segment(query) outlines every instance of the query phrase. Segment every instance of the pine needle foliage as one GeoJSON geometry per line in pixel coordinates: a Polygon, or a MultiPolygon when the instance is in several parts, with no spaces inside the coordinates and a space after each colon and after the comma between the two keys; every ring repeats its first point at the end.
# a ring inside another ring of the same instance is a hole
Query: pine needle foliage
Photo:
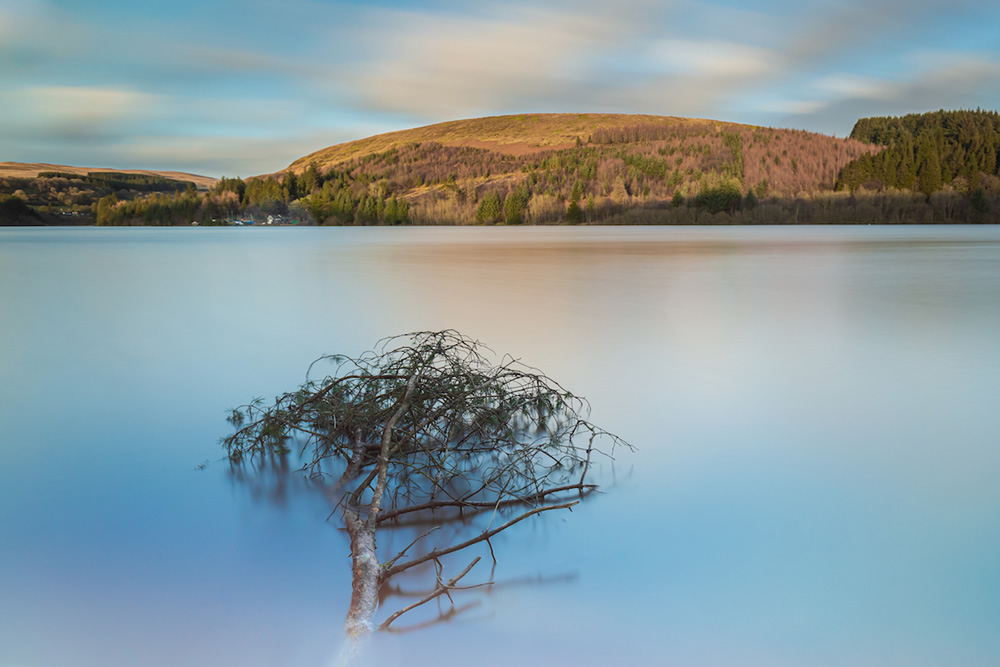
{"type": "Polygon", "coordinates": [[[309,368],[330,362],[335,371],[319,380],[309,379],[297,390],[278,396],[272,405],[259,399],[232,411],[229,420],[237,429],[222,441],[232,463],[284,457],[297,452],[304,472],[315,478],[331,478],[350,486],[345,498],[349,507],[359,507],[384,474],[383,519],[418,510],[522,504],[537,506],[550,495],[568,489],[587,491],[586,477],[595,454],[610,454],[619,446],[631,447],[622,439],[588,422],[589,404],[543,374],[508,357],[493,364],[487,347],[452,330],[408,334],[386,339],[374,350],[355,358],[338,355],[322,357],[309,368]]]}

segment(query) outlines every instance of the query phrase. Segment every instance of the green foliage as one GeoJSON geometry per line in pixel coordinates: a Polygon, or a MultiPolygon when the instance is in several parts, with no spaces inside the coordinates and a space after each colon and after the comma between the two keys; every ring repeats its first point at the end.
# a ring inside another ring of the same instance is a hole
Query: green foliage
{"type": "Polygon", "coordinates": [[[159,226],[189,224],[196,217],[203,200],[192,191],[170,195],[154,193],[145,197],[131,200],[120,200],[113,194],[101,198],[94,206],[94,213],[97,225],[107,226],[114,225],[152,225],[159,226]]]}
{"type": "Polygon", "coordinates": [[[195,187],[193,183],[186,181],[180,181],[156,175],[115,172],[89,172],[84,180],[91,183],[100,183],[112,188],[129,190],[167,192],[179,192],[195,187]]]}
{"type": "Polygon", "coordinates": [[[970,205],[973,213],[977,220],[978,221],[990,211],[990,205],[982,188],[978,188],[970,195],[970,205]]]}
{"type": "Polygon", "coordinates": [[[246,183],[240,178],[228,178],[223,176],[214,187],[212,191],[214,193],[232,192],[236,194],[238,200],[243,202],[246,189],[246,183]]]}
{"type": "Polygon", "coordinates": [[[504,220],[506,224],[511,225],[521,224],[523,221],[523,214],[527,206],[530,194],[525,184],[521,184],[513,190],[507,194],[504,200],[503,209],[504,220]]]}
{"type": "Polygon", "coordinates": [[[768,196],[770,188],[768,179],[762,179],[758,184],[755,189],[755,193],[758,199],[764,199],[768,196]]]}
{"type": "Polygon", "coordinates": [[[581,222],[583,217],[583,214],[578,202],[572,199],[567,206],[566,217],[566,221],[571,224],[577,224],[581,222]]]}
{"type": "Polygon", "coordinates": [[[917,174],[920,190],[928,197],[942,187],[941,169],[938,148],[929,137],[925,137],[921,143],[917,158],[918,169],[917,174]]]}
{"type": "Polygon", "coordinates": [[[251,179],[245,183],[244,203],[258,207],[267,214],[284,212],[282,206],[288,202],[280,181],[275,178],[267,177],[251,179]]]}
{"type": "Polygon", "coordinates": [[[476,212],[476,220],[481,223],[492,224],[499,221],[503,213],[502,203],[499,193],[495,191],[491,191],[482,198],[476,212]]]}
{"type": "Polygon", "coordinates": [[[706,183],[702,190],[695,196],[695,207],[707,209],[710,213],[731,212],[737,210],[741,205],[743,198],[739,184],[731,179],[724,179],[714,185],[706,183]]]}
{"type": "Polygon", "coordinates": [[[312,193],[321,187],[321,176],[315,163],[310,163],[310,164],[303,174],[301,181],[303,196],[308,195],[312,193]]]}
{"type": "Polygon", "coordinates": [[[887,147],[877,154],[863,156],[843,168],[836,188],[854,190],[863,186],[875,189],[890,188],[921,191],[928,196],[961,177],[974,184],[981,174],[997,176],[1000,172],[997,157],[1000,146],[1000,113],[985,111],[942,111],[896,117],[867,118],[858,120],[851,134],[853,138],[887,147]]]}
{"type": "Polygon", "coordinates": [[[641,154],[631,153],[622,155],[626,165],[636,172],[660,180],[664,179],[670,168],[668,161],[654,157],[641,154]]]}
{"type": "Polygon", "coordinates": [[[42,171],[37,174],[37,178],[59,178],[71,180],[84,180],[85,176],[78,174],[54,171],[42,171]]]}
{"type": "Polygon", "coordinates": [[[392,195],[386,202],[384,217],[385,224],[394,225],[407,224],[409,221],[409,203],[392,195]]]}
{"type": "Polygon", "coordinates": [[[119,201],[116,195],[109,194],[99,200],[95,205],[94,209],[96,224],[100,226],[114,224],[112,220],[112,213],[119,201]]]}
{"type": "Polygon", "coordinates": [[[722,173],[725,175],[742,182],[744,175],[743,140],[739,133],[723,132],[722,137],[724,143],[731,153],[731,159],[723,168],[722,173]]]}
{"type": "Polygon", "coordinates": [[[35,177],[0,178],[0,193],[15,194],[22,198],[32,209],[31,224],[83,224],[95,222],[94,211],[99,200],[113,194],[124,200],[142,199],[153,193],[172,196],[196,192],[194,183],[150,174],[139,174],[123,172],[92,172],[83,174],[55,171],[41,171],[35,177]],[[36,212],[71,214],[73,217],[39,216],[36,212]]]}
{"type": "Polygon", "coordinates": [[[26,225],[29,224],[41,224],[41,217],[19,197],[0,194],[0,226],[26,225]]]}

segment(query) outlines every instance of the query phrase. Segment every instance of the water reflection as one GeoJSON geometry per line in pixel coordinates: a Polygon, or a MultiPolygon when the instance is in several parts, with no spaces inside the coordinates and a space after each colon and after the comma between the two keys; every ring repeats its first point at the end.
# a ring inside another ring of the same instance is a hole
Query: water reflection
{"type": "MultiPolygon", "coordinates": [[[[449,555],[442,555],[395,576],[380,587],[377,623],[395,623],[387,628],[392,633],[406,633],[453,621],[467,612],[480,609],[485,598],[520,588],[567,584],[577,580],[578,572],[536,573],[530,576],[498,576],[498,559],[505,557],[502,549],[492,547],[496,537],[479,545],[474,545],[449,555]],[[445,580],[450,580],[448,595],[433,595],[445,580]],[[401,621],[395,622],[398,611],[406,611],[401,621]]],[[[379,526],[378,545],[380,559],[387,563],[390,557],[416,560],[478,537],[523,513],[524,506],[508,503],[494,508],[466,508],[425,511],[389,520],[379,526]]],[[[338,475],[306,475],[302,462],[293,455],[282,456],[270,455],[263,459],[228,464],[230,481],[249,496],[249,502],[283,512],[296,511],[302,500],[313,503],[320,497],[331,509],[325,529],[343,531],[342,514],[346,500],[344,489],[334,482],[338,475]]],[[[582,501],[594,495],[594,488],[573,492],[571,498],[582,501]]],[[[540,520],[534,527],[544,533],[546,524],[540,520]]],[[[518,527],[512,525],[513,540],[516,544],[518,527]]],[[[576,512],[585,511],[583,505],[577,505],[576,512]]],[[[349,568],[351,563],[345,561],[342,567],[349,568]]],[[[346,615],[346,607],[338,611],[346,615]]]]}
{"type": "Polygon", "coordinates": [[[1000,231],[993,227],[668,229],[0,230],[0,580],[0,665],[324,665],[333,659],[350,588],[347,539],[327,521],[331,504],[294,484],[251,492],[216,461],[226,408],[245,398],[297,385],[307,364],[324,352],[363,352],[374,339],[404,331],[455,328],[541,368],[593,403],[593,420],[639,444],[633,474],[571,516],[532,523],[495,542],[497,583],[555,577],[544,585],[496,586],[475,609],[419,632],[377,638],[367,658],[377,665],[643,664],[686,665],[989,665],[1000,652],[995,624],[1000,615],[1000,507],[997,397],[1000,393],[1000,231]]]}

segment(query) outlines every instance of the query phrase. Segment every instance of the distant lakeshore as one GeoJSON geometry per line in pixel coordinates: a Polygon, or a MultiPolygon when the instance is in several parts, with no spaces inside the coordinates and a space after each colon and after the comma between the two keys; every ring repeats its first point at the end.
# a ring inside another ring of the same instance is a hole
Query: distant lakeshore
{"type": "Polygon", "coordinates": [[[373,225],[616,224],[635,225],[1000,223],[1000,115],[993,111],[944,111],[893,118],[862,118],[846,140],[808,132],[675,117],[610,114],[526,114],[448,122],[341,144],[304,156],[279,173],[243,179],[151,171],[131,172],[36,164],[0,163],[0,225],[94,224],[99,225],[373,225]]]}

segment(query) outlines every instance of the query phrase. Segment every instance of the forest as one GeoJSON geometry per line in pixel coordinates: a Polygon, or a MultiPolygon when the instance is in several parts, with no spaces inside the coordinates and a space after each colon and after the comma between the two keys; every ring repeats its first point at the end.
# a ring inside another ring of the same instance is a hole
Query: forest
{"type": "Polygon", "coordinates": [[[847,139],[803,131],[664,117],[597,116],[562,114],[508,117],[451,122],[334,146],[301,159],[281,173],[244,179],[224,177],[204,193],[181,181],[107,172],[82,177],[56,173],[39,174],[38,183],[0,183],[0,192],[17,195],[37,209],[39,190],[87,213],[97,225],[221,224],[259,221],[273,215],[297,224],[339,225],[586,224],[775,224],[996,222],[1000,220],[1000,113],[975,110],[860,119],[847,139]]]}
{"type": "Polygon", "coordinates": [[[866,118],[858,121],[851,134],[852,139],[886,148],[877,152],[864,155],[847,166],[838,179],[838,189],[885,191],[889,189],[920,192],[929,197],[942,190],[970,194],[982,188],[984,192],[995,192],[1000,184],[1000,161],[1000,113],[984,111],[942,111],[932,113],[914,114],[896,118],[866,118]]]}
{"type": "Polygon", "coordinates": [[[151,210],[157,206],[170,210],[171,214],[145,217],[138,224],[180,224],[175,214],[184,209],[180,202],[201,202],[194,183],[150,174],[100,171],[95,171],[82,174],[58,171],[41,171],[36,176],[0,177],[0,225],[52,225],[95,224],[97,211],[102,205],[106,209],[109,202],[127,202],[135,209],[151,210]]]}

